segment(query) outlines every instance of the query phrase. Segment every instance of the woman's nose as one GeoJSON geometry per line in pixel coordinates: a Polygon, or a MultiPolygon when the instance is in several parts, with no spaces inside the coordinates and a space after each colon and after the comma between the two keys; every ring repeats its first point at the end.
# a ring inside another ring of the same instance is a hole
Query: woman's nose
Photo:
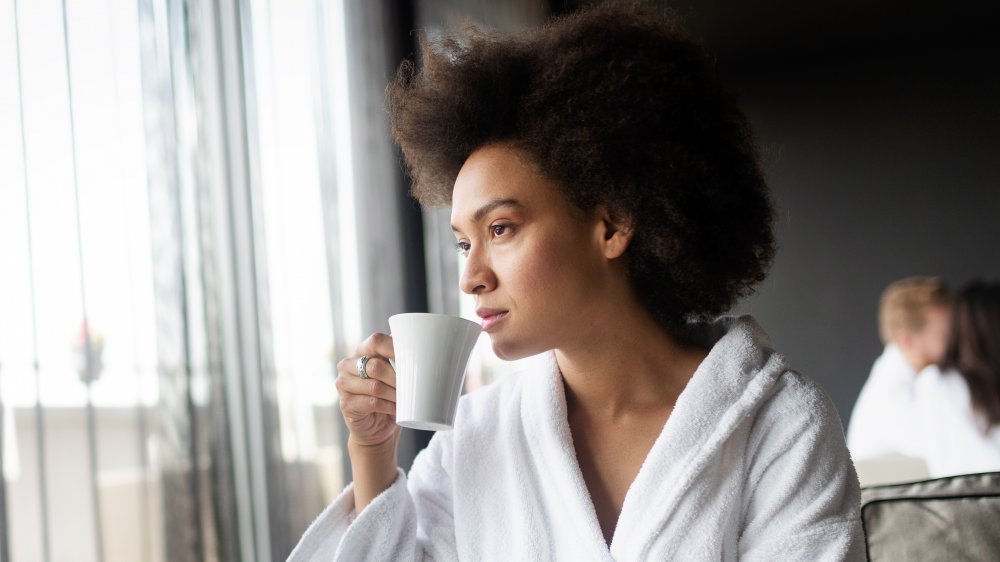
{"type": "Polygon", "coordinates": [[[490,266],[488,258],[474,248],[468,255],[463,273],[460,280],[460,289],[465,293],[474,295],[491,291],[496,285],[496,278],[490,266]]]}

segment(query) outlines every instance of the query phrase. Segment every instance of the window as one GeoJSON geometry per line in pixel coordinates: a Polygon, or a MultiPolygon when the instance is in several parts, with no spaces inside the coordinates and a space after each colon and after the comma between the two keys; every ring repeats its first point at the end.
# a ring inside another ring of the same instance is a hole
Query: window
{"type": "Polygon", "coordinates": [[[0,0],[0,434],[7,516],[0,532],[0,559],[17,561],[212,560],[283,559],[311,519],[345,484],[334,376],[334,361],[357,343],[361,332],[351,147],[343,5],[310,1],[193,2],[96,0],[65,2],[0,0]]]}

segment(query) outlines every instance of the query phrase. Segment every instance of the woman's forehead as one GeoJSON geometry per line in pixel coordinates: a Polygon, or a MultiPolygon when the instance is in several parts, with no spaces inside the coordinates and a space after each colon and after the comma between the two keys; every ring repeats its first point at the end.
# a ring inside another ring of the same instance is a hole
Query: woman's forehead
{"type": "Polygon", "coordinates": [[[538,206],[549,206],[562,197],[555,185],[545,178],[520,150],[504,145],[488,145],[472,153],[463,166],[456,179],[452,195],[452,222],[467,221],[481,218],[483,208],[513,207],[522,209],[538,206]],[[497,203],[504,202],[504,206],[497,203]]]}

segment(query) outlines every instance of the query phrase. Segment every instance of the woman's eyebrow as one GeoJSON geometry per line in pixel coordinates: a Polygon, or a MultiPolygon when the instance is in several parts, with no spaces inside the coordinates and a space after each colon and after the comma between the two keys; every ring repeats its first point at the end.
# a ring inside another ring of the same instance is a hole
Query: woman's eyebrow
{"type": "MultiPolygon", "coordinates": [[[[488,202],[475,211],[472,217],[472,222],[477,223],[481,221],[488,213],[496,209],[504,207],[508,207],[523,208],[524,206],[519,200],[512,198],[506,198],[502,199],[495,199],[488,202]]],[[[457,231],[459,229],[452,224],[452,229],[457,231]]]]}

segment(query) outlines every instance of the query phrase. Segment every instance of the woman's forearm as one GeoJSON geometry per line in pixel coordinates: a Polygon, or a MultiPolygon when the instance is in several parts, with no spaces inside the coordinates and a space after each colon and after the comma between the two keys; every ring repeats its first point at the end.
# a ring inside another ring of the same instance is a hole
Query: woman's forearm
{"type": "Polygon", "coordinates": [[[399,438],[398,432],[394,437],[390,439],[384,444],[373,446],[358,444],[349,438],[348,443],[348,450],[351,460],[354,485],[355,513],[359,515],[370,502],[393,484],[397,476],[397,442],[399,438]]]}

